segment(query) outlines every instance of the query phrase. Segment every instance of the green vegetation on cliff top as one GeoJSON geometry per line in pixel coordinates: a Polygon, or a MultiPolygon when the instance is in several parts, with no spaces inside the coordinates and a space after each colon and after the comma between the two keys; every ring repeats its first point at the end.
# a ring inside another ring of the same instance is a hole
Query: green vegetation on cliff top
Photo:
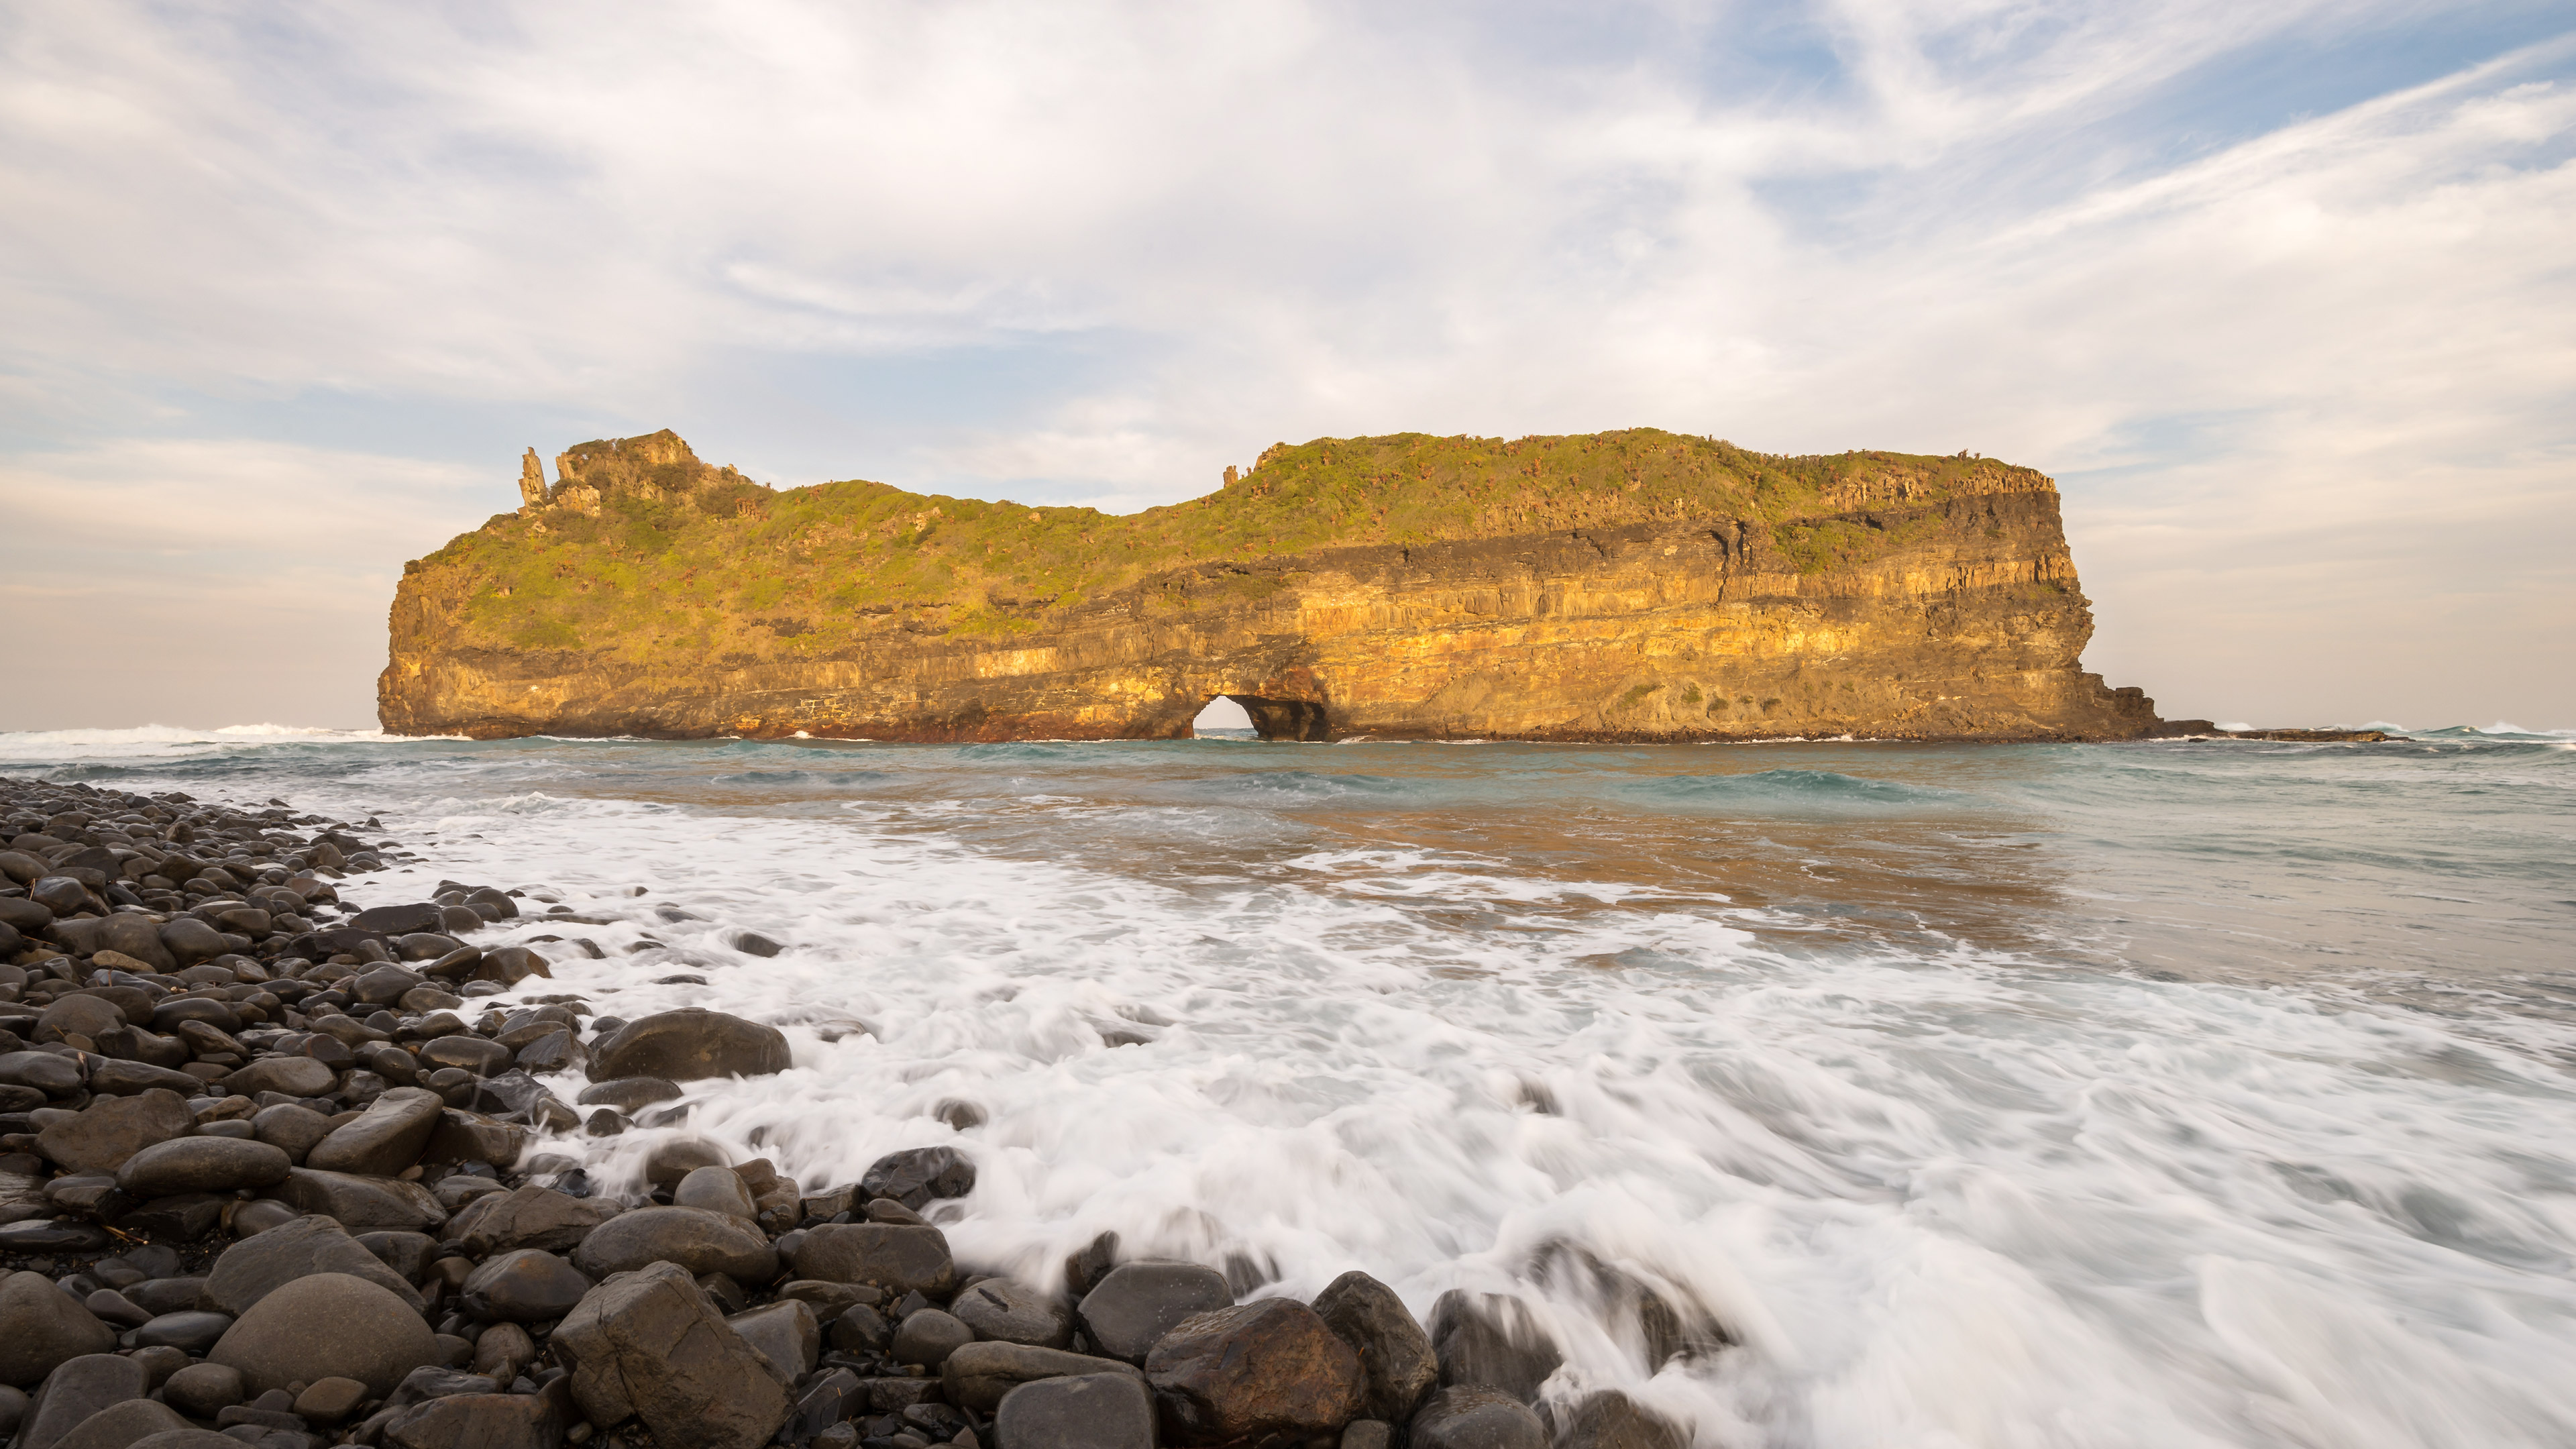
{"type": "MultiPolygon", "coordinates": [[[[895,624],[927,632],[1003,636],[1037,629],[1045,615],[1173,569],[1214,563],[1241,565],[1339,547],[1420,543],[1698,519],[1767,523],[1784,554],[1810,573],[1851,557],[1868,532],[1825,516],[1882,502],[2049,488],[2044,476],[1989,460],[1870,452],[1804,457],[1767,456],[1702,438],[1641,429],[1593,435],[1491,439],[1410,434],[1275,446],[1215,494],[1130,515],[915,494],[872,482],[848,481],[780,491],[699,463],[673,434],[582,445],[567,455],[579,471],[551,489],[551,506],[499,516],[411,566],[410,585],[474,647],[605,650],[634,662],[830,655],[895,624]]],[[[1220,586],[1249,594],[1280,587],[1256,568],[1220,586]]]]}

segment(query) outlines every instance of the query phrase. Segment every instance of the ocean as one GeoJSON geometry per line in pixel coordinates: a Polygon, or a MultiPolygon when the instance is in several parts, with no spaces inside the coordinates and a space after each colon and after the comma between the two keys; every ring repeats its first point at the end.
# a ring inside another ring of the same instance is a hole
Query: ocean
{"type": "Polygon", "coordinates": [[[1376,1274],[1421,1314],[1448,1288],[1518,1295],[1563,1350],[1556,1391],[1616,1385],[1723,1446],[2562,1446],[2576,1431],[2576,737],[2496,726],[2365,746],[2235,742],[1989,746],[1830,742],[1657,747],[1190,742],[922,746],[835,742],[419,741],[275,728],[0,734],[0,773],[373,817],[417,859],[343,884],[359,905],[424,898],[440,878],[526,890],[530,915],[484,942],[543,938],[555,975],[516,994],[577,993],[603,1014],[703,1005],[779,1024],[797,1065],[778,1077],[693,1086],[689,1126],[558,1144],[614,1189],[658,1135],[694,1130],[824,1187],[895,1148],[954,1142],[979,1165],[978,1189],[938,1213],[963,1264],[1049,1283],[1093,1235],[1223,1268],[1242,1291],[1310,1297],[1346,1268],[1376,1274]],[[1698,1351],[1652,1366],[1633,1305],[1648,1293],[1705,1328],[1698,1351]],[[770,959],[736,949],[745,930],[785,943],[770,959]]]}

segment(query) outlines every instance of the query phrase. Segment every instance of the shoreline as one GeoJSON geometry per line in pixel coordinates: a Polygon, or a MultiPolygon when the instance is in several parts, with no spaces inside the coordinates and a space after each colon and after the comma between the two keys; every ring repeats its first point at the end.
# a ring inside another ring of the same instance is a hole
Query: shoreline
{"type": "MultiPolygon", "coordinates": [[[[799,1184],[763,1157],[734,1163],[715,1143],[678,1136],[648,1154],[641,1191],[613,1199],[547,1142],[685,1122],[680,1082],[787,1070],[788,1042],[774,1027],[694,1006],[623,1022],[573,994],[524,990],[552,973],[539,951],[469,940],[527,916],[525,892],[443,880],[436,899],[350,909],[337,883],[416,858],[362,826],[294,811],[0,778],[0,891],[0,1291],[0,1428],[41,1449],[76,1431],[173,1449],[326,1444],[732,1446],[1291,1444],[1683,1445],[1689,1432],[1615,1390],[1543,1400],[1559,1352],[1509,1298],[1451,1291],[1418,1323],[1386,1285],[1353,1270],[1304,1305],[1204,1265],[1122,1259],[1113,1233],[1068,1258],[1060,1286],[974,1273],[922,1211],[973,1196],[973,1156],[944,1145],[882,1155],[856,1182],[799,1184]],[[593,1083],[567,1104],[536,1078],[578,1065],[593,1083]]],[[[1698,1305],[1590,1259],[1570,1265],[1627,1305],[1658,1363],[1721,1351],[1734,1337],[1698,1305]]]]}

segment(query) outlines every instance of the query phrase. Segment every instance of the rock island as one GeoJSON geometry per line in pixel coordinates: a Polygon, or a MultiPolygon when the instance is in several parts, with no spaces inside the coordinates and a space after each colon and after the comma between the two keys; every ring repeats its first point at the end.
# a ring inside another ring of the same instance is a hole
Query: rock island
{"type": "Polygon", "coordinates": [[[396,734],[831,737],[916,741],[1188,737],[1193,717],[1216,695],[1240,700],[1264,737],[1675,742],[1796,736],[2099,741],[2175,733],[2138,688],[2111,689],[2079,662],[2093,627],[2047,475],[1986,458],[1874,452],[1778,457],[1699,437],[1640,430],[1512,440],[1411,434],[1276,445],[1210,495],[1130,515],[923,495],[859,480],[777,491],[698,457],[671,431],[572,447],[548,483],[533,448],[523,462],[523,505],[408,565],[391,612],[390,661],[378,684],[382,725],[396,734]]]}

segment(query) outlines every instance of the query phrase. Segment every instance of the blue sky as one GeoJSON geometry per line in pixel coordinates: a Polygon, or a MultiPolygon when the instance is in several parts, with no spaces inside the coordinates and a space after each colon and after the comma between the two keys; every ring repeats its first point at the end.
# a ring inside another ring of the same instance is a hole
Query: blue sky
{"type": "Polygon", "coordinates": [[[1416,429],[1501,435],[1657,425],[1780,452],[1972,448],[2054,473],[2101,627],[2087,663],[2181,714],[2253,721],[2576,724],[2566,653],[2576,592],[2576,15],[2559,6],[1854,0],[1816,5],[811,4],[139,5],[104,1],[0,13],[0,600],[21,637],[83,637],[47,688],[0,702],[0,728],[366,720],[399,564],[514,503],[518,453],[667,426],[767,482],[864,476],[941,492],[1130,508],[1196,495],[1272,441],[1416,429]]]}

